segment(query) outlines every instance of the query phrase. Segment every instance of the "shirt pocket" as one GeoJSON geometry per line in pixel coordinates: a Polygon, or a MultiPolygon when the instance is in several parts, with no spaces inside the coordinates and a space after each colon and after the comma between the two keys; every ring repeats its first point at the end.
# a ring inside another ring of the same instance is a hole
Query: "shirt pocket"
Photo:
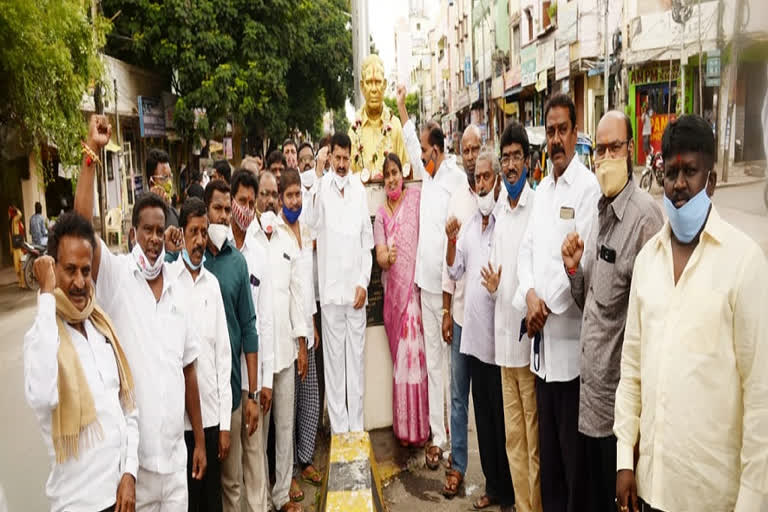
{"type": "Polygon", "coordinates": [[[686,349],[694,353],[711,355],[716,352],[720,335],[721,325],[727,316],[723,313],[729,306],[726,295],[716,290],[702,288],[698,288],[689,291],[682,300],[681,313],[679,317],[684,322],[681,331],[682,342],[686,349]]]}

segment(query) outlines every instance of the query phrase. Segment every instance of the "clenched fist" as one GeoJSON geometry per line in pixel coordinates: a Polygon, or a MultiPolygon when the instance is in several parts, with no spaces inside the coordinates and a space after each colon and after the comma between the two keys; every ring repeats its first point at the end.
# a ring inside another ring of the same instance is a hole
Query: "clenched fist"
{"type": "Polygon", "coordinates": [[[584,243],[578,233],[574,232],[567,235],[562,245],[561,250],[563,261],[567,269],[577,269],[584,252],[584,243]]]}
{"type": "Polygon", "coordinates": [[[456,217],[452,216],[447,219],[446,224],[445,231],[447,236],[449,240],[454,240],[457,238],[461,225],[461,224],[456,217]]]}
{"type": "Polygon", "coordinates": [[[396,94],[398,108],[400,106],[405,106],[407,93],[405,86],[403,84],[399,84],[397,87],[396,94]]]}
{"type": "Polygon", "coordinates": [[[51,256],[45,255],[35,260],[33,269],[36,278],[40,286],[41,293],[52,293],[56,287],[55,262],[51,256]]]}
{"type": "Polygon", "coordinates": [[[93,151],[98,155],[101,149],[106,146],[110,139],[111,138],[112,128],[107,117],[103,115],[94,114],[90,115],[88,133],[86,143],[93,151]]]}

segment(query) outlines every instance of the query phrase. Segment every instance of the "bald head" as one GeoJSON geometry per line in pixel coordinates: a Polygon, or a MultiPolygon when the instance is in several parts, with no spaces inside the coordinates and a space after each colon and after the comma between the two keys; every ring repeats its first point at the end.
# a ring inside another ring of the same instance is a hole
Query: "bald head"
{"type": "Polygon", "coordinates": [[[462,155],[464,168],[468,175],[468,177],[472,177],[470,184],[472,184],[477,159],[481,146],[481,133],[479,127],[474,124],[470,124],[465,128],[461,141],[462,155]]]}
{"type": "Polygon", "coordinates": [[[599,166],[600,160],[614,158],[625,158],[627,161],[628,172],[631,177],[632,163],[632,156],[634,148],[633,135],[632,127],[630,118],[623,112],[616,110],[611,110],[602,117],[597,127],[595,144],[596,148],[595,161],[599,166]]]}

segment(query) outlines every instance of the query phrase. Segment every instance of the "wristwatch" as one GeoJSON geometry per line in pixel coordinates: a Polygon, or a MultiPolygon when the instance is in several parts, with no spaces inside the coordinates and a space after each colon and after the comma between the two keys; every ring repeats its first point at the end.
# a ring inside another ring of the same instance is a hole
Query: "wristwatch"
{"type": "Polygon", "coordinates": [[[247,396],[248,398],[249,399],[254,401],[255,402],[259,401],[258,400],[258,392],[249,392],[247,396]]]}

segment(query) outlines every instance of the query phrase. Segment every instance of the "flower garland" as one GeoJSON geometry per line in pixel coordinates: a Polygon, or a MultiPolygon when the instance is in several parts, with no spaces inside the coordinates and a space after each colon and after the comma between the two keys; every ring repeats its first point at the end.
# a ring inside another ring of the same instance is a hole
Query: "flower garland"
{"type": "Polygon", "coordinates": [[[362,124],[362,119],[358,116],[351,127],[351,137],[352,147],[357,150],[354,156],[354,166],[362,172],[361,179],[364,183],[371,179],[376,180],[383,179],[383,162],[389,152],[392,151],[393,145],[391,134],[393,130],[391,123],[389,122],[391,115],[385,106],[382,115],[382,127],[379,133],[378,141],[374,150],[370,156],[366,155],[364,146],[361,140],[362,124]]]}

